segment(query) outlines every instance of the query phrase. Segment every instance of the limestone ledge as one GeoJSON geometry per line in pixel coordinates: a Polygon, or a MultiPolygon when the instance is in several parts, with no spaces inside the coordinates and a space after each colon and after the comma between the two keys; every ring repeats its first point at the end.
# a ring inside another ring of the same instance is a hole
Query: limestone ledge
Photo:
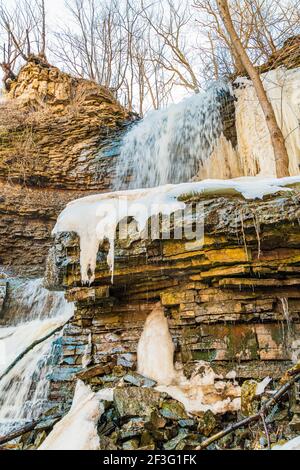
{"type": "MultiPolygon", "coordinates": [[[[92,343],[90,359],[91,366],[135,369],[137,344],[146,319],[156,302],[160,300],[167,315],[176,350],[176,360],[183,363],[187,374],[192,373],[194,361],[203,360],[210,361],[216,370],[224,374],[234,369],[240,378],[263,378],[268,375],[278,379],[299,353],[300,313],[300,269],[299,194],[297,189],[291,193],[284,193],[258,201],[247,201],[238,197],[209,198],[205,200],[205,236],[203,246],[183,240],[168,240],[144,241],[137,237],[116,243],[114,279],[113,285],[106,261],[108,243],[99,248],[95,283],[90,286],[81,286],[79,259],[79,238],[74,232],[57,236],[48,259],[46,276],[49,288],[64,290],[69,301],[74,301],[76,306],[75,316],[66,327],[62,341],[62,359],[57,374],[70,385],[81,369],[82,356],[91,333],[92,343]]],[[[94,381],[104,384],[114,381],[115,375],[103,372],[94,381]]],[[[58,397],[60,380],[57,376],[53,384],[53,391],[58,397]]]]}

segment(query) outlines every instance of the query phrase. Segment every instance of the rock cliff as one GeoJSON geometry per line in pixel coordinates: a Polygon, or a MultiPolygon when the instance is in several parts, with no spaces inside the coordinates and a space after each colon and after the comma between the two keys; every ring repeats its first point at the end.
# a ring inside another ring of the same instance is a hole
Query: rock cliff
{"type": "Polygon", "coordinates": [[[114,169],[114,158],[117,154],[120,137],[126,128],[136,117],[123,108],[116,100],[110,91],[87,80],[76,79],[54,67],[31,60],[20,71],[16,80],[12,83],[10,91],[0,106],[0,264],[8,271],[23,274],[42,274],[44,261],[50,242],[50,233],[58,214],[70,200],[93,191],[102,192],[110,187],[114,169]]]}
{"type": "Polygon", "coordinates": [[[111,274],[106,263],[106,243],[98,252],[95,284],[89,287],[81,287],[78,236],[72,233],[58,235],[48,260],[47,279],[50,288],[66,290],[67,299],[76,303],[76,314],[65,331],[62,365],[59,372],[66,380],[70,380],[74,371],[81,369],[81,360],[87,338],[92,335],[92,362],[105,371],[108,364],[135,367],[137,344],[145,321],[156,302],[160,301],[168,318],[176,350],[176,357],[190,373],[195,360],[211,360],[218,371],[225,373],[234,368],[240,378],[262,378],[268,375],[278,378],[299,352],[300,296],[299,219],[300,213],[299,188],[295,188],[293,192],[270,196],[261,201],[247,201],[240,197],[208,197],[205,201],[205,236],[204,243],[160,239],[152,242],[134,238],[116,242],[114,280],[111,285],[111,274]]]}
{"type": "MultiPolygon", "coordinates": [[[[134,222],[129,222],[129,234],[127,240],[116,240],[114,276],[113,284],[106,260],[109,246],[105,243],[99,247],[94,285],[81,286],[79,238],[75,233],[63,233],[57,236],[47,262],[46,280],[50,289],[65,290],[67,299],[75,303],[75,314],[66,327],[61,342],[61,358],[51,377],[51,399],[59,405],[70,402],[77,378],[93,386],[93,390],[116,386],[113,407],[108,410],[100,429],[101,447],[107,449],[159,449],[193,449],[204,439],[233,419],[229,413],[217,418],[209,411],[188,416],[178,401],[171,400],[169,395],[153,392],[154,382],[136,374],[138,345],[146,320],[159,303],[167,319],[175,348],[175,361],[187,378],[193,377],[197,368],[209,363],[213,370],[209,369],[209,376],[216,374],[218,394],[212,383],[206,388],[205,397],[213,403],[220,399],[220,389],[225,393],[239,393],[222,382],[227,377],[242,385],[242,415],[246,416],[255,412],[261,401],[255,394],[257,384],[267,376],[277,382],[299,357],[300,307],[300,294],[299,221],[300,213],[299,184],[290,192],[284,192],[259,200],[250,201],[236,195],[205,196],[186,195],[185,202],[204,204],[205,237],[203,241],[165,239],[163,222],[160,228],[160,240],[150,241],[136,236],[134,222]],[[132,413],[137,417],[113,432],[104,430],[115,414],[127,420],[132,413]]],[[[291,394],[290,404],[286,403],[276,409],[281,414],[287,434],[292,436],[298,428],[300,406],[295,389],[291,394]]],[[[251,440],[248,430],[243,430],[232,437],[219,443],[219,448],[249,448],[251,440]]],[[[276,442],[276,432],[281,432],[274,419],[272,442],[276,442]]],[[[196,223],[196,214],[189,223],[196,223]]],[[[161,368],[157,362],[153,367],[161,368]]],[[[260,441],[254,445],[263,446],[260,441]]]]}
{"type": "MultiPolygon", "coordinates": [[[[61,336],[54,340],[55,358],[50,376],[49,413],[51,425],[70,407],[76,382],[79,378],[97,392],[103,388],[114,388],[112,405],[107,405],[98,425],[101,447],[107,449],[195,449],[203,439],[233,420],[256,411],[262,399],[255,394],[258,383],[270,375],[274,391],[282,375],[300,358],[300,233],[300,186],[296,183],[290,192],[284,191],[256,200],[247,200],[233,191],[184,194],[186,204],[202,204],[205,232],[203,240],[174,239],[172,225],[170,238],[161,220],[158,240],[143,239],[137,231],[135,220],[127,219],[128,237],[123,240],[115,239],[113,283],[107,260],[109,244],[107,239],[99,245],[94,282],[87,286],[81,283],[79,236],[73,232],[61,233],[52,240],[50,234],[59,213],[72,199],[110,190],[122,136],[137,117],[123,108],[109,91],[89,81],[75,79],[53,67],[31,60],[21,70],[0,108],[0,311],[3,321],[20,315],[13,284],[6,276],[43,276],[45,260],[48,253],[45,281],[49,290],[65,292],[66,298],[75,305],[75,314],[67,323],[61,336]],[[241,402],[241,409],[226,407],[227,415],[215,416],[211,411],[188,414],[185,407],[163,390],[156,390],[156,381],[137,373],[138,344],[147,320],[156,308],[164,314],[170,331],[176,367],[191,382],[196,371],[211,377],[204,394],[210,404],[229,398],[241,402]]],[[[272,442],[277,442],[281,426],[288,428],[287,434],[299,430],[299,390],[295,388],[274,413],[284,416],[268,423],[273,432],[272,442]]],[[[234,148],[237,144],[234,100],[230,99],[223,111],[224,135],[234,148]]],[[[244,430],[233,438],[220,443],[221,448],[252,446],[250,430],[244,430]]],[[[37,429],[21,441],[22,448],[38,447],[47,434],[37,429]]],[[[282,51],[270,60],[269,68],[274,68],[280,59],[285,65],[285,56],[282,51]]],[[[286,47],[298,51],[300,41],[295,37],[286,47]]],[[[192,212],[188,225],[191,230],[198,221],[196,212],[192,212]]],[[[220,151],[215,157],[215,170],[225,157],[220,151]]],[[[228,177],[240,176],[228,170],[228,177]]],[[[19,290],[23,292],[22,283],[17,280],[19,290]]],[[[203,169],[202,179],[210,167],[203,169]]]]}

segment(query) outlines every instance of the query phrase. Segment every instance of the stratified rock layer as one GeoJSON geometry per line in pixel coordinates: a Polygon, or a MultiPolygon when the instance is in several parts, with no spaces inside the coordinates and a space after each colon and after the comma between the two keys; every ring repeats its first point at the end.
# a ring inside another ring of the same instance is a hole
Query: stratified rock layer
{"type": "Polygon", "coordinates": [[[24,274],[42,274],[45,256],[49,248],[51,230],[60,211],[70,200],[94,192],[109,190],[114,175],[115,157],[118,153],[121,137],[134,116],[120,105],[110,91],[90,81],[74,78],[54,67],[31,60],[21,70],[6,99],[0,106],[0,264],[13,273],[24,274]]]}
{"type": "Polygon", "coordinates": [[[216,371],[224,374],[234,369],[239,377],[261,379],[269,375],[277,379],[296,357],[300,325],[300,238],[299,225],[300,211],[299,189],[279,194],[260,201],[246,201],[241,197],[209,197],[204,200],[205,222],[205,235],[204,244],[182,240],[142,240],[133,236],[125,241],[116,241],[114,283],[106,263],[107,248],[105,244],[99,249],[95,283],[89,287],[81,287],[79,259],[79,240],[77,234],[59,234],[50,253],[47,272],[48,285],[55,289],[65,289],[67,298],[76,303],[76,312],[65,331],[63,339],[63,355],[60,367],[54,372],[52,391],[57,400],[61,400],[81,368],[82,357],[91,334],[90,364],[103,366],[102,373],[94,379],[98,384],[116,381],[116,372],[108,374],[105,366],[135,369],[137,345],[146,319],[156,302],[160,300],[164,308],[176,348],[176,360],[183,363],[187,375],[193,371],[194,361],[202,360],[211,361],[216,371]],[[62,391],[61,380],[66,388],[62,391]]]}

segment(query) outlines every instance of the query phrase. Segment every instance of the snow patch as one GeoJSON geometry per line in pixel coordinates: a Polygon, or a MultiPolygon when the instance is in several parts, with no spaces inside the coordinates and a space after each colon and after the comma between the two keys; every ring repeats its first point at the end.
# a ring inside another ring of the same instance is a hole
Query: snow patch
{"type": "Polygon", "coordinates": [[[271,449],[274,450],[300,450],[300,436],[299,436],[294,439],[281,446],[282,445],[275,446],[271,449]]]}
{"type": "Polygon", "coordinates": [[[92,392],[91,388],[83,383],[82,381],[78,381],[76,387],[72,405],[70,410],[66,416],[54,426],[52,431],[41,445],[38,450],[98,450],[100,443],[97,428],[98,421],[104,412],[104,406],[102,401],[112,397],[112,390],[102,390],[97,393],[92,392]]]}

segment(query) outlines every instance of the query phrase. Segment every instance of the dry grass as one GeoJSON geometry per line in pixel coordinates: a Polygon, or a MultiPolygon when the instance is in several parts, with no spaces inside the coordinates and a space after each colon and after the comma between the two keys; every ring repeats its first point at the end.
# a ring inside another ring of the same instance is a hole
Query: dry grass
{"type": "Polygon", "coordinates": [[[24,109],[20,107],[13,101],[0,105],[0,170],[4,171],[8,180],[17,176],[20,180],[25,183],[35,167],[37,156],[37,146],[35,142],[35,135],[34,128],[37,121],[40,118],[35,111],[24,109]]]}
{"type": "Polygon", "coordinates": [[[78,82],[80,83],[74,89],[74,93],[70,100],[70,101],[66,107],[66,114],[70,116],[71,117],[77,117],[79,116],[82,109],[82,108],[86,102],[88,94],[86,83],[82,83],[78,82]]]}

